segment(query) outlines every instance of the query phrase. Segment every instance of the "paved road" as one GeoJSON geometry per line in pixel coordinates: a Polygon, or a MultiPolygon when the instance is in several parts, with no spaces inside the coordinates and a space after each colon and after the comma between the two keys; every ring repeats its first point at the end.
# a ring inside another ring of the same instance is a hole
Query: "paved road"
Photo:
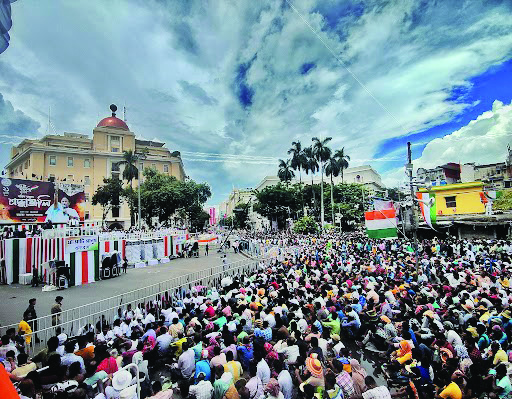
{"type": "MultiPolygon", "coordinates": [[[[64,296],[63,309],[68,309],[106,298],[163,281],[184,274],[220,265],[222,261],[217,253],[211,251],[209,257],[182,259],[175,259],[168,263],[155,266],[137,269],[128,269],[128,273],[116,278],[76,287],[72,287],[64,291],[42,292],[40,288],[33,288],[29,286],[16,285],[0,286],[0,325],[4,326],[9,324],[18,323],[21,319],[24,311],[27,307],[29,298],[37,298],[36,312],[39,317],[50,313],[50,309],[57,295],[64,296]]],[[[227,256],[228,263],[247,258],[241,255],[229,252],[227,256]]]]}

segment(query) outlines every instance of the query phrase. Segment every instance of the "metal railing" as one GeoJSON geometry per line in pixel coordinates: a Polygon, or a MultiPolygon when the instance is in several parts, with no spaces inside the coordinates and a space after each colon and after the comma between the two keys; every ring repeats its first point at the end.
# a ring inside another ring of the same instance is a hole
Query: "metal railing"
{"type": "MultiPolygon", "coordinates": [[[[129,303],[134,311],[139,306],[145,306],[148,301],[155,301],[160,304],[164,296],[175,302],[182,299],[191,291],[192,287],[200,286],[211,287],[220,287],[222,278],[227,277],[241,276],[247,273],[253,273],[259,268],[265,266],[271,258],[247,259],[204,269],[176,277],[144,287],[63,311],[57,315],[46,315],[33,320],[29,323],[37,326],[31,337],[31,342],[26,346],[30,354],[40,347],[35,338],[38,338],[43,346],[50,337],[55,336],[56,327],[60,327],[62,332],[70,336],[77,335],[80,328],[90,324],[94,329],[98,322],[102,324],[102,319],[111,325],[118,313],[118,309],[125,310],[129,303]]],[[[0,327],[0,334],[3,335],[8,328],[17,328],[17,324],[0,327]]],[[[159,312],[154,316],[159,319],[159,312]]],[[[157,307],[157,313],[161,309],[157,307]]]]}

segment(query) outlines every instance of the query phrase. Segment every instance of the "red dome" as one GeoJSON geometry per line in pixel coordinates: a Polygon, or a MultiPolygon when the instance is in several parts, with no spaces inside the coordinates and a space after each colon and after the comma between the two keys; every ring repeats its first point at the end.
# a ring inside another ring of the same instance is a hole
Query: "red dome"
{"type": "Polygon", "coordinates": [[[97,127],[112,127],[121,129],[129,131],[129,129],[126,123],[122,120],[114,116],[110,116],[103,119],[98,123],[97,127]]]}

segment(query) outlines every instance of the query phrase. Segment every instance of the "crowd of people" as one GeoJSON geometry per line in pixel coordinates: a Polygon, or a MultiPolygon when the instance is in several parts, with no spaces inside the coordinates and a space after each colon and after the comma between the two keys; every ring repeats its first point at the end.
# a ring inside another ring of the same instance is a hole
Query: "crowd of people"
{"type": "Polygon", "coordinates": [[[24,398],[135,398],[138,381],[142,398],[249,399],[338,399],[345,398],[382,399],[397,397],[416,399],[433,398],[512,398],[512,321],[510,284],[512,245],[504,241],[438,239],[421,241],[417,260],[411,243],[406,240],[371,240],[359,233],[304,236],[288,233],[245,234],[244,239],[279,245],[278,256],[262,263],[258,271],[249,275],[223,278],[219,287],[193,287],[182,300],[164,294],[159,299],[134,307],[121,307],[113,320],[102,318],[94,325],[83,326],[77,336],[68,336],[57,324],[55,336],[50,338],[43,349],[29,358],[19,337],[28,339],[29,335],[12,333],[1,338],[0,357],[5,370],[24,398]],[[133,363],[138,366],[139,375],[122,367],[133,363]]]}

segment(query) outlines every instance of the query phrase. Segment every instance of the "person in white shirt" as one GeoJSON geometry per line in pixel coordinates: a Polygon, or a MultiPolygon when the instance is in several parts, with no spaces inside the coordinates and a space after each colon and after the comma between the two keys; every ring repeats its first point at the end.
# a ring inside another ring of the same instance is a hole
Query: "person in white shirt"
{"type": "Polygon", "coordinates": [[[261,358],[261,354],[260,353],[260,358],[254,357],[257,361],[257,375],[261,380],[264,386],[265,385],[266,385],[270,379],[271,375],[270,369],[265,359],[261,358]]]}
{"type": "Polygon", "coordinates": [[[293,391],[293,383],[292,378],[288,370],[283,370],[283,364],[279,361],[274,362],[274,366],[275,370],[278,375],[277,381],[278,381],[280,389],[285,399],[292,399],[293,391]]]}

